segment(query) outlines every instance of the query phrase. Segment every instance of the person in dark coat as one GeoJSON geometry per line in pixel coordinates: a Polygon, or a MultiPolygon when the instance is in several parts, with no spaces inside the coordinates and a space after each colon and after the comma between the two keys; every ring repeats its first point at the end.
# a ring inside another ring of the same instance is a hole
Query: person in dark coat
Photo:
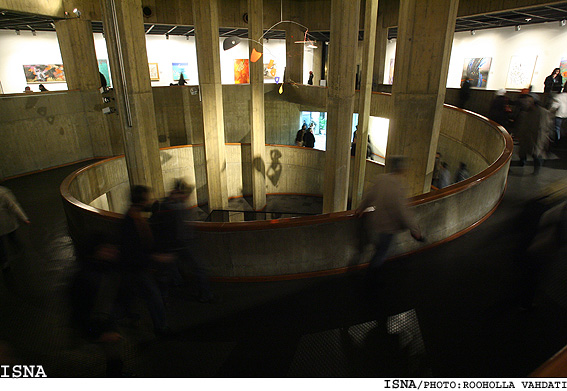
{"type": "Polygon", "coordinates": [[[506,128],[509,126],[509,120],[510,108],[508,104],[508,99],[505,94],[506,94],[506,89],[501,89],[496,92],[496,95],[492,102],[489,110],[488,117],[502,126],[506,128]]]}
{"type": "Polygon", "coordinates": [[[560,68],[555,68],[551,74],[547,76],[544,82],[544,101],[543,103],[544,107],[549,108],[553,102],[553,98],[554,94],[559,93],[562,91],[563,84],[563,80],[561,74],[560,68]]]}
{"type": "Polygon", "coordinates": [[[459,107],[464,109],[466,104],[468,101],[470,97],[470,89],[471,85],[470,80],[471,79],[467,78],[462,82],[461,87],[459,93],[459,107]]]}
{"type": "Polygon", "coordinates": [[[313,134],[313,128],[311,127],[310,126],[304,135],[304,146],[308,148],[314,148],[315,140],[315,138],[313,134]]]}
{"type": "Polygon", "coordinates": [[[313,78],[314,76],[313,71],[310,71],[309,74],[308,85],[313,85],[313,78]]]}
{"type": "Polygon", "coordinates": [[[187,82],[184,77],[183,73],[180,73],[180,76],[178,81],[178,85],[183,86],[187,84],[187,82]]]}
{"type": "Polygon", "coordinates": [[[561,92],[563,84],[562,77],[560,73],[560,68],[555,68],[552,73],[548,76],[546,78],[544,82],[544,93],[557,92],[561,92]]]}
{"type": "Polygon", "coordinates": [[[301,129],[299,129],[296,135],[295,142],[296,146],[303,146],[303,139],[305,134],[307,130],[307,126],[304,122],[301,129]]]}

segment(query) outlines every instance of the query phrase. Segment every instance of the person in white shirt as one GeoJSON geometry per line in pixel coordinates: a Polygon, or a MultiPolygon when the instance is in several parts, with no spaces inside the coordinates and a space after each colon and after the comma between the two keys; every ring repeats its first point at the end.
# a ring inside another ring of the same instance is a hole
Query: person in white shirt
{"type": "Polygon", "coordinates": [[[551,111],[555,113],[555,121],[556,141],[559,141],[561,137],[561,130],[564,119],[567,118],[567,83],[566,83],[561,93],[556,96],[553,103],[551,107],[551,111]]]}

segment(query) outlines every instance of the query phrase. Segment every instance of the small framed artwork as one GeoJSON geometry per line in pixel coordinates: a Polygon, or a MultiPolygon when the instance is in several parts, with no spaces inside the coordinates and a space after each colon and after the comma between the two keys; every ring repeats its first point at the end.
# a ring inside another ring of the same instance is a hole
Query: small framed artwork
{"type": "Polygon", "coordinates": [[[180,77],[181,74],[183,74],[185,80],[190,80],[185,76],[187,75],[188,63],[172,63],[173,75],[173,79],[174,81],[178,81],[180,77]]]}
{"type": "Polygon", "coordinates": [[[156,63],[150,63],[148,64],[149,68],[150,80],[153,81],[159,81],[160,79],[159,75],[158,64],[156,63]]]}
{"type": "Polygon", "coordinates": [[[31,65],[23,65],[26,80],[27,84],[34,83],[65,82],[65,76],[63,66],[62,64],[33,64],[31,65]]]}

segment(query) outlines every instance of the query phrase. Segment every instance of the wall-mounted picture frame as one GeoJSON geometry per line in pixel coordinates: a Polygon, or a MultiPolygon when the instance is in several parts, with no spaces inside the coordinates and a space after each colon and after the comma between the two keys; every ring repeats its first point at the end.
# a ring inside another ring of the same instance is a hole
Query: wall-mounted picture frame
{"type": "Polygon", "coordinates": [[[183,73],[184,77],[184,78],[187,82],[189,80],[187,76],[188,63],[172,63],[173,77],[173,81],[178,81],[181,73],[183,73]]]}
{"type": "Polygon", "coordinates": [[[40,83],[46,83],[65,82],[65,78],[64,69],[62,64],[34,64],[30,65],[23,65],[24,72],[27,84],[40,83]]]}
{"type": "Polygon", "coordinates": [[[538,56],[524,56],[516,55],[511,57],[510,64],[507,77],[506,86],[507,89],[521,89],[528,88],[531,84],[536,62],[538,56]]]}
{"type": "Polygon", "coordinates": [[[466,58],[464,61],[462,76],[461,80],[470,79],[470,86],[474,88],[481,88],[486,89],[491,63],[492,57],[483,57],[481,58],[466,58]]]}
{"type": "Polygon", "coordinates": [[[243,84],[250,83],[249,72],[249,59],[234,59],[234,70],[235,84],[243,84]]]}
{"type": "Polygon", "coordinates": [[[150,63],[148,64],[149,68],[150,80],[153,81],[158,81],[160,80],[159,73],[158,64],[156,63],[150,63]]]}

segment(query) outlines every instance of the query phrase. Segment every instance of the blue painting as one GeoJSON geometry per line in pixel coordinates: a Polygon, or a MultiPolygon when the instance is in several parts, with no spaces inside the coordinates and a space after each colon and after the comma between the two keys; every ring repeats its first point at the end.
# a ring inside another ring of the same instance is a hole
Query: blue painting
{"type": "Polygon", "coordinates": [[[172,63],[173,73],[173,79],[174,81],[178,81],[181,73],[183,73],[184,78],[187,82],[189,80],[187,76],[189,74],[187,73],[188,67],[188,63],[172,63]]]}
{"type": "Polygon", "coordinates": [[[491,57],[485,57],[483,58],[469,58],[465,59],[463,69],[462,77],[462,81],[469,79],[471,87],[482,88],[486,88],[487,84],[488,77],[491,65],[491,57]]]}

